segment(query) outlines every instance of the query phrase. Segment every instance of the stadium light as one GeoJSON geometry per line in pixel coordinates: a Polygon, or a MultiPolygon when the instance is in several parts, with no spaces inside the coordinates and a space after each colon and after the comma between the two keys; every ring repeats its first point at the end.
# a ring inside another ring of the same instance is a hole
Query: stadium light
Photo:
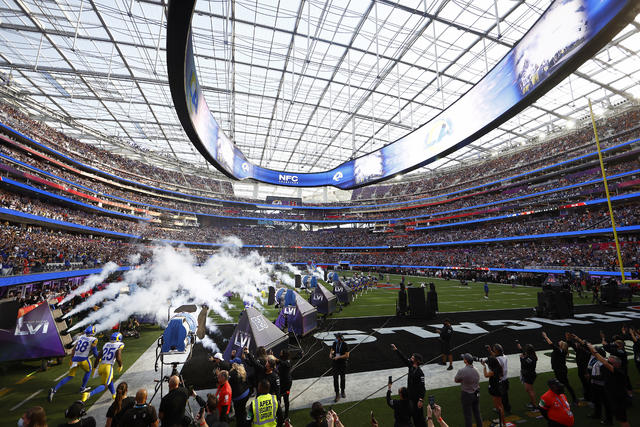
{"type": "Polygon", "coordinates": [[[567,129],[571,129],[575,128],[576,124],[575,120],[571,120],[573,119],[567,121],[566,126],[567,129]]]}

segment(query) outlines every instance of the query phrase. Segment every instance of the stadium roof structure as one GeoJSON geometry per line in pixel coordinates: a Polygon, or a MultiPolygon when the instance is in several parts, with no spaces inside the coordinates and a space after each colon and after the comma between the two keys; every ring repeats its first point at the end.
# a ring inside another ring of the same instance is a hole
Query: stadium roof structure
{"type": "MultiPolygon", "coordinates": [[[[551,2],[540,0],[286,0],[202,0],[197,3],[193,23],[195,56],[206,99],[220,125],[251,161],[263,167],[294,172],[321,171],[392,142],[436,116],[480,80],[530,28],[551,2]]],[[[0,0],[0,97],[17,99],[28,112],[80,140],[165,167],[187,169],[193,166],[213,170],[187,139],[174,110],[168,85],[165,47],[167,0],[0,0]]],[[[521,113],[473,143],[411,174],[428,171],[496,154],[552,132],[573,127],[587,116],[587,98],[592,98],[596,115],[637,102],[640,95],[640,25],[637,18],[613,38],[612,42],[551,91],[521,113]]]]}

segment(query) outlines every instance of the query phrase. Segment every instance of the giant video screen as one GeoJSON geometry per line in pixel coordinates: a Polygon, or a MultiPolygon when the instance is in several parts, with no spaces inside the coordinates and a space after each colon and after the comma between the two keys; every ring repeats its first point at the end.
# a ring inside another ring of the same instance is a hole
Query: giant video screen
{"type": "Polygon", "coordinates": [[[189,31],[184,66],[184,89],[190,120],[200,141],[193,141],[200,151],[206,151],[215,166],[236,179],[251,179],[272,184],[303,187],[331,185],[343,189],[348,189],[387,179],[393,176],[425,165],[473,141],[508,119],[515,108],[522,108],[544,93],[550,87],[540,88],[542,84],[557,73],[572,71],[588,58],[566,64],[571,58],[578,59],[579,54],[588,43],[611,26],[619,27],[629,14],[632,0],[558,0],[553,2],[527,33],[496,66],[465,94],[440,114],[414,131],[378,150],[341,164],[332,170],[314,173],[302,173],[274,170],[261,167],[250,162],[225,134],[211,114],[199,84],[193,54],[192,38],[189,31]]]}

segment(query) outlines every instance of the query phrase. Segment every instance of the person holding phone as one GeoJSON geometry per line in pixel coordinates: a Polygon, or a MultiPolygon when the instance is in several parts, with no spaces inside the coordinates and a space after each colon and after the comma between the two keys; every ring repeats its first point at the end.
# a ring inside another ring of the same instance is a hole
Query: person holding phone
{"type": "Polygon", "coordinates": [[[412,427],[413,425],[411,421],[413,412],[411,403],[409,400],[409,395],[406,387],[400,387],[398,391],[400,398],[399,400],[395,399],[391,399],[391,394],[392,382],[390,376],[388,384],[388,389],[386,395],[386,400],[389,407],[393,409],[394,413],[394,427],[412,427]]]}

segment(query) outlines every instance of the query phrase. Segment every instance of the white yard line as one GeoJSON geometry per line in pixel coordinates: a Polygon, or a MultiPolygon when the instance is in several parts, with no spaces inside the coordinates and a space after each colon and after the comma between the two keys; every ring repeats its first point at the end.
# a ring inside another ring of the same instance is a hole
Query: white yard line
{"type": "Polygon", "coordinates": [[[19,403],[10,409],[10,411],[13,411],[25,403],[30,400],[43,391],[43,389],[40,389],[35,392],[19,403]]]}
{"type": "Polygon", "coordinates": [[[66,371],[61,375],[53,380],[53,382],[57,382],[56,383],[61,379],[66,376],[67,376],[69,371],[68,370],[66,371]]]}

